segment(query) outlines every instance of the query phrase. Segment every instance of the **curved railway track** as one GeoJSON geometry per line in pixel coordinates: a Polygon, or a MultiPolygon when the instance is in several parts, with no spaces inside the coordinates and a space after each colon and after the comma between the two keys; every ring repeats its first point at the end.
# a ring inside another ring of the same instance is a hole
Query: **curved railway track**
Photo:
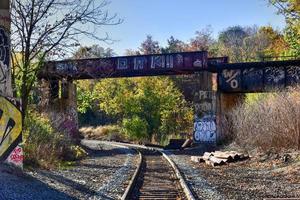
{"type": "Polygon", "coordinates": [[[194,199],[186,194],[186,190],[182,188],[182,178],[178,177],[178,172],[174,171],[174,164],[173,167],[168,159],[160,152],[155,150],[145,149],[138,149],[140,154],[141,162],[128,187],[122,199],[135,200],[141,199],[150,200],[158,200],[162,199],[167,200],[187,200],[194,199]]]}

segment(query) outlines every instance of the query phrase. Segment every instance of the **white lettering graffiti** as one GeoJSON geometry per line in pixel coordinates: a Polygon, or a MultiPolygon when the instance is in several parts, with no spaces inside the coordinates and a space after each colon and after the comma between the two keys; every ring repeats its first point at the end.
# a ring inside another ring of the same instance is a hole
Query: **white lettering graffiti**
{"type": "Polygon", "coordinates": [[[119,70],[123,70],[128,69],[128,60],[125,58],[119,58],[118,61],[117,69],[119,70]]]}
{"type": "Polygon", "coordinates": [[[216,140],[216,133],[217,129],[215,119],[216,121],[215,116],[211,116],[210,114],[210,116],[206,116],[204,117],[200,120],[195,122],[194,125],[194,137],[195,141],[200,142],[215,142],[216,140]]]}
{"type": "Polygon", "coordinates": [[[237,79],[240,74],[240,71],[238,70],[223,70],[222,74],[225,79],[226,83],[228,83],[229,84],[231,88],[235,89],[239,87],[239,83],[237,79]]]}
{"type": "Polygon", "coordinates": [[[134,70],[137,70],[144,69],[145,65],[146,67],[147,61],[146,57],[137,57],[135,58],[134,59],[134,70]]]}
{"type": "Polygon", "coordinates": [[[151,59],[151,69],[161,68],[165,68],[165,57],[163,56],[152,56],[151,59]]]}

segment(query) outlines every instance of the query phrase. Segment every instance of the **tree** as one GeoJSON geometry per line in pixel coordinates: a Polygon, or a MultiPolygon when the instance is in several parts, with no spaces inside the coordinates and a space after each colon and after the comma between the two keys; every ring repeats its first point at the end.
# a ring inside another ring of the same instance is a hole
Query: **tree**
{"type": "Polygon", "coordinates": [[[265,47],[263,51],[264,56],[267,57],[277,57],[277,58],[283,55],[284,55],[285,51],[287,51],[289,45],[285,40],[284,35],[280,32],[276,30],[272,29],[274,28],[270,26],[263,26],[265,27],[260,27],[257,34],[261,39],[265,41],[265,47]]]}
{"type": "Polygon", "coordinates": [[[165,53],[171,53],[182,52],[186,50],[187,48],[187,43],[186,45],[183,41],[176,39],[172,36],[167,40],[168,46],[164,48],[162,48],[162,52],[165,53]]]}
{"type": "Polygon", "coordinates": [[[142,42],[140,49],[139,49],[142,54],[146,55],[150,54],[154,54],[161,53],[161,51],[158,41],[154,41],[152,36],[151,35],[147,35],[146,41],[142,42]]]}
{"type": "Polygon", "coordinates": [[[98,41],[107,41],[109,38],[107,34],[103,37],[99,36],[95,33],[96,29],[104,25],[115,25],[123,22],[114,15],[109,15],[105,9],[108,4],[106,0],[99,1],[93,0],[12,0],[11,7],[12,11],[11,15],[12,19],[12,41],[13,57],[15,65],[13,67],[13,74],[16,78],[18,83],[17,87],[22,100],[22,111],[26,112],[30,92],[36,80],[36,76],[44,61],[50,58],[54,58],[66,54],[69,50],[79,45],[81,36],[86,36],[94,39],[98,41]],[[21,53],[21,59],[17,59],[18,53],[21,53]]]}
{"type": "Polygon", "coordinates": [[[234,26],[228,28],[220,33],[219,38],[218,37],[220,48],[220,52],[222,52],[223,56],[229,56],[231,61],[234,62],[239,62],[243,61],[242,48],[244,39],[248,36],[247,32],[240,26],[234,26]]]}
{"type": "Polygon", "coordinates": [[[239,62],[260,61],[267,57],[278,57],[282,55],[287,45],[282,34],[278,31],[269,26],[259,28],[256,26],[248,27],[244,27],[236,26],[234,27],[229,27],[224,31],[220,33],[219,38],[219,54],[229,56],[232,62],[239,62]]]}
{"type": "MultiPolygon", "coordinates": [[[[76,81],[77,89],[77,107],[79,114],[79,121],[82,122],[83,118],[86,123],[86,119],[90,124],[96,122],[101,117],[102,119],[106,117],[101,110],[100,110],[98,105],[94,88],[96,84],[98,81],[97,79],[93,79],[91,80],[78,80],[76,81]]],[[[73,58],[76,59],[100,58],[103,58],[115,56],[117,54],[110,48],[104,48],[98,45],[94,45],[90,46],[83,46],[79,48],[78,49],[74,54],[73,58]]]]}
{"type": "Polygon", "coordinates": [[[215,42],[215,41],[212,37],[212,28],[209,26],[199,31],[196,31],[196,36],[190,40],[190,50],[197,51],[208,51],[211,57],[212,56],[215,54],[212,48],[215,42]]]}
{"type": "Polygon", "coordinates": [[[274,6],[278,9],[278,13],[284,15],[286,20],[287,26],[285,30],[285,39],[289,45],[289,49],[287,52],[288,55],[299,57],[300,53],[300,1],[298,0],[268,0],[270,4],[274,6]]]}
{"type": "Polygon", "coordinates": [[[73,58],[75,59],[92,58],[101,58],[112,57],[116,55],[113,50],[114,49],[108,48],[104,48],[98,45],[93,45],[89,47],[87,46],[82,46],[74,53],[73,58]]]}
{"type": "Polygon", "coordinates": [[[178,135],[183,132],[188,132],[193,118],[192,109],[187,104],[179,90],[175,86],[173,82],[169,78],[161,77],[155,77],[153,78],[131,78],[115,79],[113,82],[108,79],[101,80],[96,86],[95,89],[100,108],[110,115],[115,116],[119,119],[119,123],[130,138],[134,139],[138,139],[143,141],[147,140],[149,141],[154,138],[160,143],[170,135],[178,135]]]}
{"type": "Polygon", "coordinates": [[[126,49],[125,51],[125,55],[129,56],[140,55],[141,53],[137,50],[130,49],[126,49]]]}
{"type": "Polygon", "coordinates": [[[291,23],[293,23],[292,20],[300,20],[300,1],[298,0],[269,0],[269,3],[276,7],[277,8],[279,13],[283,14],[286,18],[291,20],[291,23]]]}

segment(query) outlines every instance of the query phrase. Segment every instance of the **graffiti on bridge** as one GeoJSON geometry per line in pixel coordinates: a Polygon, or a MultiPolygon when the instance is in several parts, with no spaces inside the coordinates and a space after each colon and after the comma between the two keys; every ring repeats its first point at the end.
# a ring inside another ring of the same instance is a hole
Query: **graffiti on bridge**
{"type": "Polygon", "coordinates": [[[275,90],[280,89],[298,84],[300,84],[300,62],[299,64],[282,66],[270,66],[262,67],[258,68],[254,67],[242,69],[242,64],[240,69],[223,69],[218,75],[218,86],[220,91],[229,92],[266,92],[275,90]]]}
{"type": "MultiPolygon", "coordinates": [[[[13,156],[12,162],[13,161],[19,160],[21,157],[16,158],[15,154],[11,154],[18,145],[22,140],[22,114],[19,108],[15,105],[11,101],[4,97],[0,96],[0,161],[4,161],[9,157],[13,156]]],[[[18,152],[14,152],[16,153],[20,152],[19,151],[19,149],[18,152]]]]}
{"type": "Polygon", "coordinates": [[[208,65],[207,52],[200,51],[198,52],[185,52],[179,53],[159,54],[147,55],[129,56],[105,58],[90,59],[70,60],[51,62],[47,62],[38,76],[41,78],[57,78],[70,77],[74,79],[97,78],[106,77],[110,75],[109,77],[123,77],[153,75],[166,75],[190,73],[196,71],[207,70],[208,65]]]}

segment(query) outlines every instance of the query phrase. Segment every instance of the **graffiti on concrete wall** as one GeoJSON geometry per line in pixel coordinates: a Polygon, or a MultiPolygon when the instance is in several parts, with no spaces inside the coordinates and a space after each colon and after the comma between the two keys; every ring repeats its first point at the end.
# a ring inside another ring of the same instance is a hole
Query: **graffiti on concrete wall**
{"type": "Polygon", "coordinates": [[[66,113],[54,113],[50,116],[52,123],[52,124],[57,131],[67,134],[68,136],[72,138],[76,138],[78,133],[78,127],[77,120],[73,117],[66,113]]]}
{"type": "Polygon", "coordinates": [[[194,141],[197,142],[216,142],[217,127],[216,126],[216,93],[215,91],[202,91],[202,90],[195,93],[194,104],[195,102],[195,107],[194,128],[194,141]]]}
{"type": "Polygon", "coordinates": [[[6,92],[8,84],[7,85],[8,80],[10,73],[9,75],[10,69],[9,71],[10,53],[9,54],[10,43],[9,36],[7,32],[4,27],[0,26],[0,91],[3,95],[4,92],[6,92]]]}
{"type": "Polygon", "coordinates": [[[194,123],[194,140],[197,142],[215,142],[216,140],[217,129],[216,122],[216,116],[214,115],[209,115],[205,116],[200,119],[196,119],[196,120],[194,123]]]}
{"type": "Polygon", "coordinates": [[[22,140],[22,114],[18,107],[17,107],[10,101],[7,98],[0,96],[0,161],[5,161],[14,150],[17,146],[22,140]]]}
{"type": "Polygon", "coordinates": [[[194,101],[195,113],[199,118],[199,116],[203,116],[208,114],[212,114],[216,112],[216,92],[212,91],[205,91],[201,90],[197,92],[195,92],[194,97],[194,101]]]}
{"type": "Polygon", "coordinates": [[[21,168],[23,167],[23,163],[24,157],[23,149],[22,147],[18,145],[11,153],[8,157],[6,161],[8,163],[12,164],[21,168]]]}
{"type": "MultiPolygon", "coordinates": [[[[62,80],[61,83],[62,93],[61,98],[57,101],[53,101],[48,105],[46,109],[48,110],[47,113],[51,121],[51,123],[55,129],[59,132],[64,133],[68,136],[72,138],[78,138],[79,131],[78,130],[78,117],[76,101],[76,88],[74,84],[65,80],[62,80]]],[[[49,89],[49,84],[44,88],[40,89],[45,90],[49,89]]],[[[45,98],[49,98],[49,96],[47,97],[43,97],[45,98]]],[[[51,95],[50,98],[52,98],[51,95]]]]}

